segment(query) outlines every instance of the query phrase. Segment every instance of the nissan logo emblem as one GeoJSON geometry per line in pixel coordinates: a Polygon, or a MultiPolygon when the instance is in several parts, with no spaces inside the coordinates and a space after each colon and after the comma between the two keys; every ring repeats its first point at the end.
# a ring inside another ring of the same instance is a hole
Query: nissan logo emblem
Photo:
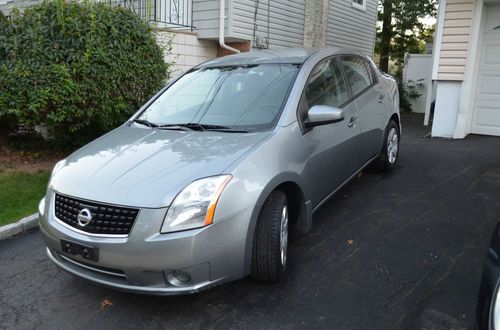
{"type": "Polygon", "coordinates": [[[77,216],[78,223],[81,227],[85,227],[86,226],[90,223],[92,219],[92,215],[89,209],[85,208],[78,213],[78,218],[77,216]]]}

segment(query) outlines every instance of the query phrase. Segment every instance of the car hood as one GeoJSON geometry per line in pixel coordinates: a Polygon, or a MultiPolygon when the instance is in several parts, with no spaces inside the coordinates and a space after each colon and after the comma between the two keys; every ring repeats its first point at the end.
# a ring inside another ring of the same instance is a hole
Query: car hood
{"type": "Polygon", "coordinates": [[[232,163],[267,136],[269,132],[253,133],[233,133],[210,131],[190,131],[156,130],[134,126],[122,126],[85,146],[68,157],[57,167],[51,178],[50,189],[63,194],[89,200],[113,204],[146,208],[158,208],[168,206],[182,189],[196,179],[220,174],[232,163]]]}

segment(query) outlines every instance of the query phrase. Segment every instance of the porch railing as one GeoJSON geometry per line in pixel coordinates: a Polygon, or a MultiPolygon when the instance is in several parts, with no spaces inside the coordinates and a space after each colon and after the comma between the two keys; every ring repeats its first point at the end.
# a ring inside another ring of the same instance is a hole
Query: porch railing
{"type": "Polygon", "coordinates": [[[107,0],[111,5],[122,6],[130,9],[144,20],[156,23],[160,26],[174,28],[192,28],[192,0],[107,0]]]}

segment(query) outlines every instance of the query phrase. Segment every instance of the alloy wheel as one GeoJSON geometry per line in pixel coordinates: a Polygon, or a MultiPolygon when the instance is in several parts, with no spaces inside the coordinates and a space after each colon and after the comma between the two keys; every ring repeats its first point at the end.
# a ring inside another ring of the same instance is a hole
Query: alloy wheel
{"type": "Polygon", "coordinates": [[[281,265],[284,267],[286,263],[287,254],[288,238],[288,213],[287,206],[285,205],[282,210],[281,218],[280,239],[280,247],[281,265]]]}
{"type": "Polygon", "coordinates": [[[387,154],[388,160],[390,164],[394,164],[396,161],[398,153],[399,147],[399,138],[398,133],[396,128],[392,127],[389,132],[387,140],[387,154]]]}

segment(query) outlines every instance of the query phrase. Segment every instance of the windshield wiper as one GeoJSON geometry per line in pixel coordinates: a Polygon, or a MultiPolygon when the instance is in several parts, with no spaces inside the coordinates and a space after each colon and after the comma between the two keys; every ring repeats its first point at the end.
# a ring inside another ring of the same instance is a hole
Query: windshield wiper
{"type": "Polygon", "coordinates": [[[159,125],[158,128],[162,129],[181,130],[192,130],[203,131],[203,129],[199,124],[189,123],[187,124],[167,124],[159,125]]]}
{"type": "Polygon", "coordinates": [[[191,125],[177,124],[158,124],[151,122],[147,120],[139,119],[135,119],[133,122],[147,126],[150,128],[155,128],[171,130],[180,130],[184,131],[188,130],[192,130],[194,129],[189,126],[191,125]]]}
{"type": "Polygon", "coordinates": [[[134,119],[133,122],[147,126],[150,128],[154,128],[159,126],[158,125],[147,120],[139,119],[134,119]]]}
{"type": "Polygon", "coordinates": [[[248,133],[248,130],[238,129],[234,129],[230,127],[226,126],[195,123],[178,123],[176,124],[164,124],[155,126],[156,128],[163,129],[187,130],[204,131],[219,131],[223,132],[242,133],[248,133]]]}
{"type": "Polygon", "coordinates": [[[226,126],[218,125],[200,124],[203,128],[204,130],[215,131],[227,132],[238,133],[248,133],[248,130],[244,129],[236,129],[226,126]]]}

